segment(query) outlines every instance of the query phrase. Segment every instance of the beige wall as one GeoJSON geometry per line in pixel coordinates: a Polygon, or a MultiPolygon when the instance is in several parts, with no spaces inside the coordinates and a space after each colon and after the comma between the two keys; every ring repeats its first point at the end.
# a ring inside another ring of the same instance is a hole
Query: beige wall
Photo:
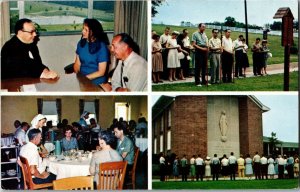
{"type": "MultiPolygon", "coordinates": [[[[60,73],[64,72],[64,67],[69,64],[74,63],[75,59],[76,51],[77,44],[81,37],[81,33],[77,35],[72,35],[42,36],[41,35],[40,40],[38,43],[39,50],[43,63],[53,70],[56,71],[62,75],[64,75],[60,73]]],[[[108,36],[111,42],[113,34],[109,31],[108,36]]]]}
{"type": "Polygon", "coordinates": [[[13,127],[13,123],[16,119],[30,123],[32,119],[37,113],[37,98],[41,98],[44,100],[54,100],[61,97],[62,103],[62,118],[68,119],[70,123],[74,121],[78,121],[80,117],[79,110],[79,99],[84,99],[87,101],[93,101],[95,98],[100,100],[99,108],[100,116],[99,120],[101,127],[105,128],[109,127],[115,114],[114,102],[126,102],[130,103],[131,107],[131,119],[136,120],[136,122],[141,115],[148,119],[147,106],[147,96],[2,96],[1,99],[1,133],[11,133],[15,131],[15,128],[13,127]]]}

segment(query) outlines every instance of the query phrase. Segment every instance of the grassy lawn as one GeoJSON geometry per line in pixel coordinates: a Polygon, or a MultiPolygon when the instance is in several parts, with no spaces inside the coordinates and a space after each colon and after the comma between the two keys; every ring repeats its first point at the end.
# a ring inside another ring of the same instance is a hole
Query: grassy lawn
{"type": "Polygon", "coordinates": [[[166,182],[153,182],[152,184],[152,188],[155,189],[292,189],[299,188],[299,180],[297,179],[291,179],[281,180],[275,179],[273,180],[244,180],[228,181],[230,180],[222,181],[223,180],[216,181],[194,182],[183,182],[179,181],[175,182],[174,181],[166,182]]]}
{"type": "MultiPolygon", "coordinates": [[[[272,75],[256,77],[246,78],[235,79],[235,83],[223,84],[217,84],[208,86],[204,86],[200,87],[195,86],[194,82],[188,83],[166,84],[152,86],[152,91],[283,91],[283,74],[275,74],[277,75],[272,75]]],[[[298,91],[298,72],[290,72],[290,84],[289,91],[298,91]]]]}
{"type": "MultiPolygon", "coordinates": [[[[82,17],[82,23],[84,18],[87,18],[88,10],[87,8],[83,8],[72,6],[58,4],[45,2],[36,2],[38,1],[31,2],[29,1],[25,3],[25,14],[32,16],[75,16],[82,17]]],[[[114,13],[101,10],[93,9],[93,17],[102,21],[102,26],[105,31],[109,31],[114,30],[114,13]]],[[[61,25],[57,24],[49,25],[40,25],[42,29],[44,29],[47,31],[81,31],[82,25],[77,23],[75,24],[67,24],[61,25]]],[[[18,15],[18,11],[11,11],[11,17],[14,17],[18,15]]],[[[11,2],[11,7],[17,7],[16,2],[11,2]]]]}
{"type": "MultiPolygon", "coordinates": [[[[278,36],[268,35],[268,46],[273,56],[273,57],[268,59],[268,64],[277,64],[284,63],[284,47],[281,46],[281,36],[278,36]]],[[[194,27],[192,27],[170,26],[171,31],[175,30],[181,32],[184,28],[188,28],[189,33],[190,41],[192,36],[192,34],[196,31],[198,31],[198,28],[194,27]]],[[[166,25],[162,25],[154,24],[152,26],[152,30],[155,30],[159,35],[163,34],[166,25]]],[[[251,47],[257,37],[260,37],[262,40],[262,34],[257,34],[249,33],[249,45],[247,46],[251,47]]],[[[232,40],[236,40],[239,35],[242,34],[245,38],[245,33],[239,32],[231,32],[231,36],[232,40]]],[[[290,56],[290,61],[293,62],[297,62],[299,57],[295,54],[290,56]]],[[[250,65],[252,65],[253,61],[252,60],[252,53],[249,48],[248,55],[250,65]]],[[[211,38],[211,31],[212,29],[207,28],[205,32],[209,39],[211,38]]],[[[298,46],[298,38],[294,37],[294,43],[295,41],[297,48],[298,46]]],[[[219,37],[220,39],[220,35],[219,33],[219,37]]]]}
{"type": "MultiPolygon", "coordinates": [[[[74,25],[75,24],[57,24],[55,25],[40,25],[42,29],[47,29],[47,31],[81,31],[82,29],[82,24],[78,24],[74,25]]],[[[110,31],[114,29],[114,23],[112,22],[103,22],[101,23],[104,30],[106,30],[110,31]]]]}

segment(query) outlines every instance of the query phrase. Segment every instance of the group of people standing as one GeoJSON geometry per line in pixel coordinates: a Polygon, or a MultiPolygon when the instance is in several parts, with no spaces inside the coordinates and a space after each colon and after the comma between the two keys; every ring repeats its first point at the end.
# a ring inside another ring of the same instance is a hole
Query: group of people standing
{"type": "Polygon", "coordinates": [[[264,155],[260,156],[257,151],[252,159],[248,153],[245,158],[241,153],[240,158],[235,157],[233,152],[231,152],[229,158],[225,153],[220,159],[215,153],[212,159],[208,155],[205,159],[199,154],[198,156],[194,155],[188,160],[186,154],[180,159],[176,154],[174,160],[161,154],[159,159],[160,165],[160,181],[168,181],[168,180],[172,174],[174,177],[175,182],[181,174],[182,178],[182,181],[187,181],[189,174],[190,176],[190,180],[203,181],[203,178],[215,180],[219,180],[220,173],[225,178],[229,176],[231,180],[236,180],[236,173],[240,179],[245,179],[246,176],[250,180],[254,174],[255,179],[274,179],[277,174],[279,179],[299,177],[299,160],[298,155],[293,156],[279,155],[275,157],[271,155],[267,157],[264,155]]]}
{"type": "MultiPolygon", "coordinates": [[[[246,68],[249,67],[249,62],[247,54],[248,48],[245,38],[241,34],[234,42],[231,38],[231,30],[226,28],[224,37],[218,38],[219,30],[217,29],[212,29],[212,36],[209,40],[205,32],[206,27],[204,23],[200,23],[198,26],[198,31],[193,33],[191,42],[189,38],[187,29],[183,29],[182,34],[174,30],[169,36],[170,31],[170,27],[166,27],[164,32],[161,36],[157,35],[155,31],[152,31],[152,75],[154,83],[162,83],[160,76],[163,72],[163,78],[171,81],[175,81],[179,79],[184,79],[190,76],[189,70],[191,57],[190,56],[191,52],[194,52],[195,64],[194,69],[195,85],[198,86],[220,83],[229,83],[233,82],[233,78],[246,77],[246,68]],[[211,76],[210,83],[208,81],[208,72],[211,76]],[[208,70],[208,61],[210,61],[210,72],[208,70]],[[169,71],[167,79],[166,75],[166,71],[169,71]]],[[[267,46],[267,40],[263,40],[260,45],[260,38],[257,38],[251,49],[253,53],[253,72],[255,76],[260,75],[267,74],[266,70],[267,60],[271,55],[267,46]]]]}

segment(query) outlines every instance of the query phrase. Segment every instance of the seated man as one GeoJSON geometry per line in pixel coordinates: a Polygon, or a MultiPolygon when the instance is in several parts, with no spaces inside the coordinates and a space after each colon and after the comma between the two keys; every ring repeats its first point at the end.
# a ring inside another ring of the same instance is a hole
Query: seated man
{"type": "Polygon", "coordinates": [[[46,165],[43,161],[38,152],[38,148],[37,145],[39,145],[41,141],[41,136],[42,138],[41,131],[38,129],[33,129],[28,132],[29,142],[21,148],[20,152],[20,156],[21,156],[27,159],[30,167],[31,173],[33,177],[32,179],[35,184],[50,183],[54,180],[56,179],[56,175],[46,172],[46,165]]]}
{"type": "Polygon", "coordinates": [[[128,34],[122,33],[115,36],[112,41],[111,51],[114,55],[119,61],[117,66],[113,74],[111,82],[112,86],[111,88],[108,84],[101,84],[102,88],[106,91],[111,91],[111,90],[120,92],[133,91],[145,91],[147,88],[147,61],[139,55],[137,54],[138,50],[138,46],[128,34]]]}
{"type": "Polygon", "coordinates": [[[16,22],[15,29],[15,35],[8,41],[4,45],[1,51],[1,61],[2,79],[14,78],[23,77],[29,77],[40,78],[53,79],[57,77],[57,73],[51,70],[43,64],[38,50],[36,38],[37,32],[34,25],[32,21],[28,19],[21,19],[16,22]]]}
{"type": "Polygon", "coordinates": [[[26,122],[22,122],[21,127],[18,129],[17,130],[15,134],[15,138],[18,139],[18,143],[22,146],[26,144],[26,132],[29,128],[30,127],[28,123],[26,122]]]}
{"type": "Polygon", "coordinates": [[[125,182],[128,181],[128,172],[132,170],[134,161],[134,147],[132,142],[125,134],[126,128],[123,123],[119,123],[118,125],[114,127],[114,132],[115,136],[118,140],[117,145],[117,149],[116,149],[123,159],[128,162],[126,171],[125,182]]]}

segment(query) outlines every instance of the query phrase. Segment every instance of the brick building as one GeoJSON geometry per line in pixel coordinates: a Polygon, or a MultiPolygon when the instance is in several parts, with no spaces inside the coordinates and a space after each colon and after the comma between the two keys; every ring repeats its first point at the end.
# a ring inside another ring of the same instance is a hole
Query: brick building
{"type": "Polygon", "coordinates": [[[165,155],[169,151],[176,154],[180,157],[185,153],[188,157],[199,154],[203,156],[207,155],[211,156],[216,153],[219,156],[225,154],[229,155],[230,152],[234,152],[236,157],[237,155],[250,153],[252,156],[257,150],[261,155],[263,148],[262,113],[269,111],[270,109],[262,104],[255,96],[239,96],[241,95],[224,96],[181,96],[171,97],[162,95],[152,108],[152,148],[154,154],[158,154],[162,151],[165,155]],[[220,121],[222,112],[226,115],[226,133],[221,131],[220,121]]]}

